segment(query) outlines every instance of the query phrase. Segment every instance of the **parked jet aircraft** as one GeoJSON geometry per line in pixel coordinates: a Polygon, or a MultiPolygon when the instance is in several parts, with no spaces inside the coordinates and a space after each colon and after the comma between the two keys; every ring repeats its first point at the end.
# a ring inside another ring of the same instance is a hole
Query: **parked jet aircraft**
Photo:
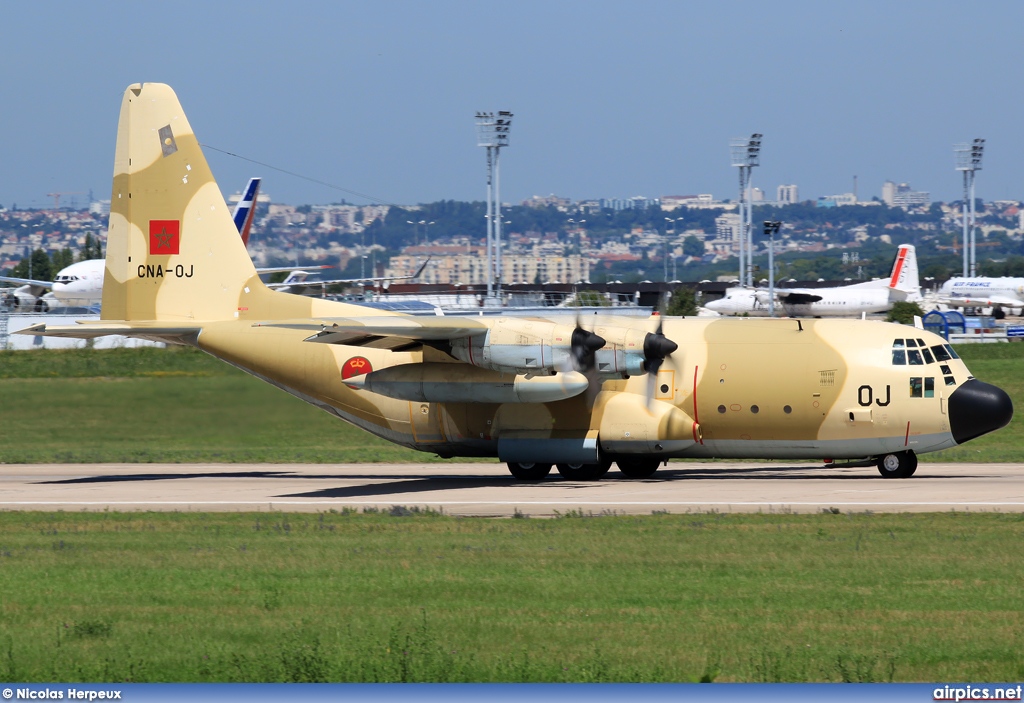
{"type": "Polygon", "coordinates": [[[918,454],[951,447],[1006,425],[1012,416],[1012,402],[1003,390],[975,379],[945,340],[927,331],[887,323],[850,320],[790,320],[599,317],[419,317],[272,291],[260,281],[177,97],[166,84],[132,84],[124,94],[117,137],[102,318],[70,326],[35,325],[21,334],[86,338],[118,334],[198,347],[344,420],[398,444],[443,456],[499,457],[519,480],[539,480],[556,464],[563,478],[600,479],[614,461],[626,477],[650,476],[664,460],[680,457],[830,458],[876,463],[882,476],[907,477],[914,473],[918,454]]]}
{"type": "Polygon", "coordinates": [[[81,306],[86,307],[99,304],[102,290],[104,271],[104,259],[91,259],[74,263],[60,270],[53,281],[47,281],[0,276],[0,282],[14,283],[19,287],[5,291],[4,303],[8,308],[44,312],[55,306],[81,306]]]}
{"type": "MultiPolygon", "coordinates": [[[[901,245],[898,250],[890,278],[837,287],[792,289],[776,289],[776,298],[786,315],[804,317],[827,317],[857,316],[888,311],[896,301],[921,301],[918,270],[915,249],[912,245],[901,245]]],[[[733,288],[728,290],[724,298],[710,302],[704,307],[722,314],[764,315],[768,313],[769,292],[765,289],[733,288]]]]}
{"type": "Polygon", "coordinates": [[[1024,308],[1024,278],[1008,277],[983,277],[967,278],[955,277],[945,282],[938,291],[937,301],[951,307],[991,307],[1024,308]]]}

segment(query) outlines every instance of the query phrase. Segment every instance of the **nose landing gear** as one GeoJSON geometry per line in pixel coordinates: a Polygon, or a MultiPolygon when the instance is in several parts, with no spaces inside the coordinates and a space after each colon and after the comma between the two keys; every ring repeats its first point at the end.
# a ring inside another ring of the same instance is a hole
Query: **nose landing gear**
{"type": "Polygon", "coordinates": [[[914,451],[907,451],[891,453],[880,456],[877,461],[877,466],[880,474],[885,478],[908,478],[912,476],[916,470],[918,464],[918,460],[914,451]]]}

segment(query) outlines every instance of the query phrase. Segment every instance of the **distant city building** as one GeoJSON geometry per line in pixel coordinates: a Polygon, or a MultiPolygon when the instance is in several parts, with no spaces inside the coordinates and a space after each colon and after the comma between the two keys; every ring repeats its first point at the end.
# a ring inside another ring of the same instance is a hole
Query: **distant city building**
{"type": "Polygon", "coordinates": [[[741,226],[739,214],[733,213],[725,213],[715,218],[716,232],[715,240],[730,242],[734,247],[738,245],[741,233],[741,226]]]}
{"type": "Polygon", "coordinates": [[[90,214],[108,216],[110,212],[111,200],[100,200],[98,201],[94,201],[90,203],[88,210],[90,214]]]}
{"type": "Polygon", "coordinates": [[[817,199],[817,207],[831,207],[857,205],[858,201],[856,195],[852,193],[823,196],[817,199]]]}
{"type": "Polygon", "coordinates": [[[763,203],[765,199],[764,191],[758,187],[753,187],[749,192],[749,201],[753,203],[763,203]]]}
{"type": "Polygon", "coordinates": [[[649,199],[643,196],[636,196],[626,199],[601,199],[601,208],[616,210],[646,209],[652,207],[660,207],[660,203],[659,199],[649,199]]]}
{"type": "Polygon", "coordinates": [[[693,209],[726,208],[731,208],[735,206],[723,204],[715,200],[712,194],[707,194],[689,195],[678,195],[664,196],[660,197],[661,209],[668,211],[674,210],[682,207],[693,209]]]}
{"type": "Polygon", "coordinates": [[[929,192],[912,190],[909,184],[905,183],[897,184],[891,181],[887,181],[883,184],[882,191],[882,199],[884,203],[891,207],[900,207],[906,209],[913,207],[927,207],[931,202],[929,192]]]}
{"type": "MultiPolygon", "coordinates": [[[[581,255],[553,256],[505,254],[502,259],[502,280],[507,284],[546,282],[571,283],[589,281],[591,260],[581,255]]],[[[477,247],[474,251],[450,252],[438,256],[434,255],[419,279],[421,283],[459,285],[482,284],[486,282],[486,259],[477,247]]],[[[413,275],[425,259],[421,256],[403,255],[391,257],[390,266],[384,275],[400,277],[413,275]]]]}
{"type": "Polygon", "coordinates": [[[573,204],[570,198],[564,198],[551,194],[548,196],[534,196],[522,202],[522,205],[527,207],[540,208],[551,206],[555,207],[561,210],[567,209],[573,204]]]}
{"type": "Polygon", "coordinates": [[[780,205],[789,204],[794,204],[799,202],[799,195],[798,186],[794,184],[790,184],[786,185],[781,185],[777,187],[777,195],[776,200],[780,205]]]}

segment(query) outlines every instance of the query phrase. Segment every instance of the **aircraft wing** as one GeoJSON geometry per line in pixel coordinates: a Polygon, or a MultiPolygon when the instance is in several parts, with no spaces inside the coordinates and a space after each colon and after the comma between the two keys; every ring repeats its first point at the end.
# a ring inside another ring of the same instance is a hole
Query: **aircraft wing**
{"type": "Polygon", "coordinates": [[[432,258],[429,258],[422,263],[417,271],[410,276],[371,277],[344,279],[337,279],[324,281],[316,280],[304,282],[308,285],[327,285],[347,283],[377,283],[401,280],[414,280],[420,277],[420,276],[432,258]]]}
{"type": "Polygon", "coordinates": [[[785,304],[793,305],[808,304],[823,300],[822,296],[813,293],[809,291],[798,290],[787,292],[777,290],[776,293],[778,298],[785,304]]]}
{"type": "Polygon", "coordinates": [[[4,282],[16,284],[20,286],[22,285],[26,285],[38,287],[46,289],[51,289],[53,285],[53,281],[45,281],[2,276],[0,276],[0,282],[4,282]]]}
{"type": "MultiPolygon", "coordinates": [[[[320,270],[332,268],[334,267],[330,265],[322,265],[299,267],[293,265],[291,266],[267,267],[260,267],[256,269],[257,274],[265,274],[300,271],[301,270],[320,270]]],[[[277,284],[269,284],[272,286],[277,284]]]]}
{"type": "Polygon", "coordinates": [[[394,346],[412,342],[449,340],[486,334],[490,328],[485,321],[466,317],[442,317],[383,316],[355,318],[322,318],[318,320],[293,320],[253,323],[254,327],[275,327],[310,331],[312,335],[304,341],[318,343],[393,348],[394,346]]]}

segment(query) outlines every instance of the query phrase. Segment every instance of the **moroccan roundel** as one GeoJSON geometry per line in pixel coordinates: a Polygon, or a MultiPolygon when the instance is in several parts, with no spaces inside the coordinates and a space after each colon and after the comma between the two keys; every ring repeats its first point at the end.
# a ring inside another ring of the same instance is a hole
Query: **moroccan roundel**
{"type": "Polygon", "coordinates": [[[342,380],[362,375],[369,373],[373,370],[369,360],[361,356],[349,358],[342,367],[341,372],[342,380]]]}

